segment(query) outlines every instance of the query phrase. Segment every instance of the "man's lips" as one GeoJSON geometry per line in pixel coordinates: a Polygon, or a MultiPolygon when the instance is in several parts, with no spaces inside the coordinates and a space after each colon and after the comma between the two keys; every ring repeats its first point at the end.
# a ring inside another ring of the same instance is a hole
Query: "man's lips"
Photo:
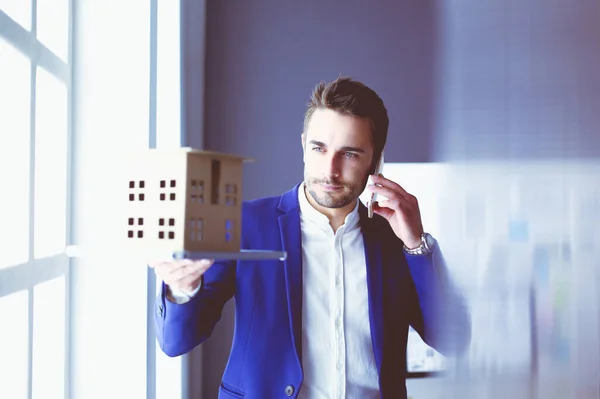
{"type": "Polygon", "coordinates": [[[320,184],[323,189],[327,191],[336,191],[341,189],[345,186],[339,185],[337,185],[327,184],[322,183],[320,184]]]}

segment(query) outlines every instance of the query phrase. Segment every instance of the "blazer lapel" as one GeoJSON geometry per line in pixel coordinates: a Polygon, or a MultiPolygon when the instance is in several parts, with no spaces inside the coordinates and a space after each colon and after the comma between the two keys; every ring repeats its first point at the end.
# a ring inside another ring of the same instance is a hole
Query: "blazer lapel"
{"type": "Polygon", "coordinates": [[[383,266],[381,252],[381,242],[377,239],[375,219],[369,219],[366,208],[361,202],[359,210],[364,243],[367,272],[367,279],[371,338],[377,367],[379,373],[381,371],[382,359],[384,321],[383,312],[383,266]]]}
{"type": "Polygon", "coordinates": [[[300,368],[302,364],[302,252],[301,231],[299,205],[297,196],[299,185],[282,196],[278,208],[284,213],[278,218],[283,250],[287,253],[286,259],[284,262],[287,298],[290,328],[295,346],[297,358],[300,366],[300,368]]]}

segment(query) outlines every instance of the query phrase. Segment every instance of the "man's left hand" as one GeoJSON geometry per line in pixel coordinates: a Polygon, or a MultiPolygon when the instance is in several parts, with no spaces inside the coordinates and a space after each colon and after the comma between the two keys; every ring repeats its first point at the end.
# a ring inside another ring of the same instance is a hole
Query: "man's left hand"
{"type": "Polygon", "coordinates": [[[408,248],[417,248],[421,243],[421,236],[423,229],[418,202],[416,197],[408,193],[398,184],[380,175],[379,176],[373,175],[372,177],[374,184],[366,186],[370,191],[379,195],[385,196],[388,200],[379,201],[374,204],[373,212],[385,218],[389,223],[397,237],[401,239],[408,248]]]}

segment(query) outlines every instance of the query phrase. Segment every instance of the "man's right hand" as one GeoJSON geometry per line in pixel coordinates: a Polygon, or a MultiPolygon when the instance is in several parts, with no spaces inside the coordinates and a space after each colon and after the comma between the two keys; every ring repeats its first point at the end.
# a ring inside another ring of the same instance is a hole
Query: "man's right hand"
{"type": "Polygon", "coordinates": [[[179,260],[155,262],[148,263],[148,266],[154,269],[156,276],[162,280],[167,285],[173,289],[181,291],[185,293],[191,293],[199,286],[202,276],[215,261],[206,259],[196,261],[185,259],[179,260]]]}

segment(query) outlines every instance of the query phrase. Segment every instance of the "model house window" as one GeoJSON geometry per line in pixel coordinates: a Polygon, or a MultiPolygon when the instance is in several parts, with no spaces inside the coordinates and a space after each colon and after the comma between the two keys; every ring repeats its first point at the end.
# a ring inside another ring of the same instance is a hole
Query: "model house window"
{"type": "Polygon", "coordinates": [[[227,242],[231,241],[234,237],[234,221],[232,220],[226,220],[225,223],[225,228],[226,232],[225,233],[225,238],[227,242]]]}
{"type": "Polygon", "coordinates": [[[193,241],[202,241],[203,239],[203,219],[201,218],[192,218],[189,222],[189,228],[190,240],[193,241]]]}
{"type": "Polygon", "coordinates": [[[219,204],[219,192],[221,172],[221,164],[220,160],[213,159],[211,165],[212,165],[211,170],[211,204],[219,204]]]}
{"type": "Polygon", "coordinates": [[[171,201],[175,201],[176,199],[176,193],[173,191],[176,187],[176,180],[161,180],[160,183],[160,187],[161,191],[159,195],[160,199],[160,201],[170,200],[171,201]]]}
{"type": "Polygon", "coordinates": [[[228,206],[236,206],[237,202],[237,185],[235,184],[227,184],[225,187],[226,197],[225,204],[228,206]]]}
{"type": "Polygon", "coordinates": [[[202,180],[195,180],[195,179],[191,181],[190,194],[190,198],[192,203],[204,204],[204,181],[202,180]]]}
{"type": "Polygon", "coordinates": [[[135,181],[131,180],[133,181],[129,181],[129,201],[135,201],[136,199],[140,201],[144,201],[145,199],[145,195],[143,191],[145,188],[145,181],[141,180],[142,181],[135,181]]]}
{"type": "Polygon", "coordinates": [[[140,217],[141,218],[135,218],[132,217],[128,218],[128,227],[129,225],[128,234],[128,238],[143,238],[144,236],[143,226],[144,224],[144,219],[140,217]]]}
{"type": "Polygon", "coordinates": [[[161,239],[174,239],[175,237],[175,232],[172,230],[168,228],[170,227],[174,227],[175,225],[175,219],[173,218],[159,218],[159,219],[158,223],[161,228],[158,233],[158,238],[161,239]]]}

